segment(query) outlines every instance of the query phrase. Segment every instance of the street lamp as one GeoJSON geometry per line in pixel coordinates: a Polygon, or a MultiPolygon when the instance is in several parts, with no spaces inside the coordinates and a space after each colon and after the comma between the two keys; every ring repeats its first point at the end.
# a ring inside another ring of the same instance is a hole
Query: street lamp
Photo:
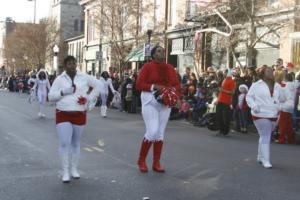
{"type": "Polygon", "coordinates": [[[58,66],[58,57],[59,49],[58,45],[55,45],[53,48],[54,55],[53,60],[53,71],[55,71],[56,73],[58,66]]]}
{"type": "Polygon", "coordinates": [[[36,21],[36,0],[27,0],[31,2],[32,1],[34,1],[34,22],[33,22],[35,25],[36,21]]]}
{"type": "Polygon", "coordinates": [[[149,45],[150,44],[151,38],[152,32],[153,34],[154,24],[151,22],[150,21],[147,25],[147,29],[148,41],[149,45]]]}

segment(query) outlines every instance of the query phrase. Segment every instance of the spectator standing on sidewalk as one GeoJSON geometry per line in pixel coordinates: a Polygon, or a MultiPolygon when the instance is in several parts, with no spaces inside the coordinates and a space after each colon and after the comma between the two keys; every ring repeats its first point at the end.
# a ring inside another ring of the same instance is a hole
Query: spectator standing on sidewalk
{"type": "Polygon", "coordinates": [[[230,130],[231,112],[232,98],[234,94],[236,86],[236,84],[232,77],[232,74],[231,69],[228,69],[226,76],[226,77],[222,83],[220,90],[220,92],[218,98],[218,103],[216,109],[216,115],[219,127],[219,135],[223,135],[224,136],[228,135],[230,130]]]}
{"type": "Polygon", "coordinates": [[[248,124],[247,115],[247,106],[246,97],[248,90],[248,89],[247,85],[243,84],[239,86],[239,91],[240,93],[238,97],[238,102],[236,108],[238,117],[239,118],[235,119],[239,121],[237,123],[239,124],[240,130],[242,133],[247,133],[247,122],[248,124]]]}

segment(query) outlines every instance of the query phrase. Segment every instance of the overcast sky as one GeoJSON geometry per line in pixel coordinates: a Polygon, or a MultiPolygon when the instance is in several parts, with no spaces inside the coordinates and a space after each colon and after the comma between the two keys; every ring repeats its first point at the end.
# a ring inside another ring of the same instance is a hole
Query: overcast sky
{"type": "MultiPolygon", "coordinates": [[[[34,14],[34,1],[22,0],[0,0],[1,4],[0,5],[0,21],[4,21],[7,17],[12,17],[12,19],[18,22],[33,22],[34,14]]],[[[51,0],[36,0],[37,2],[37,21],[41,18],[46,17],[48,16],[50,1],[51,0]]]]}

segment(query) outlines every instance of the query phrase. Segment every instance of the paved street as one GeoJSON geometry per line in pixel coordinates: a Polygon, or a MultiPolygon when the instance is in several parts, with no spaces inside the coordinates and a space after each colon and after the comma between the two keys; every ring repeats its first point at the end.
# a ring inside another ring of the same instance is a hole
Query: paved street
{"type": "MultiPolygon", "coordinates": [[[[298,200],[300,195],[299,189],[300,185],[300,146],[272,144],[272,162],[275,167],[271,170],[264,169],[255,162],[257,136],[253,134],[244,135],[240,134],[235,134],[227,138],[217,137],[206,129],[196,128],[182,122],[174,121],[170,122],[167,131],[166,142],[162,162],[166,166],[167,174],[158,174],[151,171],[147,174],[139,173],[135,164],[137,159],[140,142],[144,133],[144,126],[141,116],[123,113],[115,110],[109,110],[108,118],[102,119],[98,110],[91,111],[88,116],[88,124],[82,139],[80,169],[82,178],[67,184],[62,184],[60,176],[60,163],[58,159],[58,145],[54,120],[54,107],[49,105],[47,109],[47,119],[37,119],[37,104],[30,105],[26,101],[26,95],[21,96],[4,91],[0,91],[0,200],[7,200],[140,200],[147,196],[152,200],[273,200],[298,200]]],[[[152,154],[147,162],[150,168],[152,154]]]]}

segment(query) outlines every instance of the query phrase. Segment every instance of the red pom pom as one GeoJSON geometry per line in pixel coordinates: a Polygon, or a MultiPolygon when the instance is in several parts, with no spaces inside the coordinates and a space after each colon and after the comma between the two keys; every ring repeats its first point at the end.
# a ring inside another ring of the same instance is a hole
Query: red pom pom
{"type": "Polygon", "coordinates": [[[174,107],[176,104],[178,100],[178,96],[176,92],[176,88],[166,87],[161,90],[161,95],[162,103],[167,106],[170,107],[174,107]]]}

